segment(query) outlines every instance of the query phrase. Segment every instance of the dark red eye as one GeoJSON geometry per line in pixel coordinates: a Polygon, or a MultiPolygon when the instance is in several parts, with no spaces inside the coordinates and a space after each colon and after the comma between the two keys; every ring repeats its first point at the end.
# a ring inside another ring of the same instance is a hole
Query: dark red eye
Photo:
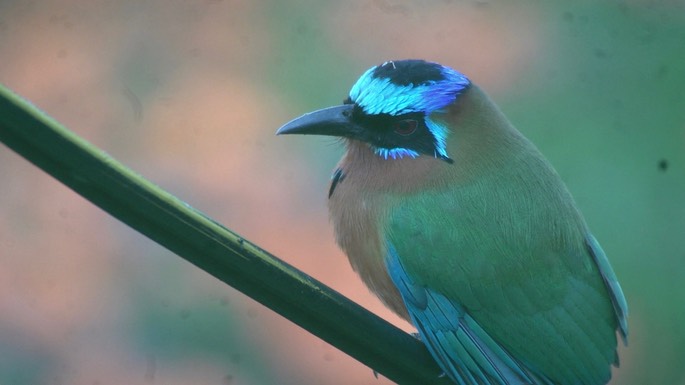
{"type": "Polygon", "coordinates": [[[412,134],[416,131],[418,124],[417,120],[410,119],[407,119],[398,121],[393,124],[393,128],[394,132],[398,134],[403,136],[407,136],[412,134]]]}

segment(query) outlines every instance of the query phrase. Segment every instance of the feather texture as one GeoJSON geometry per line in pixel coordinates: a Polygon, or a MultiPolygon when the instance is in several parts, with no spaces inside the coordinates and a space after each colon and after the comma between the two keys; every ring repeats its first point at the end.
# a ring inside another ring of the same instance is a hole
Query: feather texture
{"type": "Polygon", "coordinates": [[[387,268],[392,279],[399,290],[413,323],[417,327],[420,336],[442,368],[447,373],[460,384],[499,384],[516,385],[540,383],[549,384],[548,380],[541,382],[528,375],[512,356],[490,337],[465,310],[462,306],[429,288],[415,284],[404,268],[393,246],[388,244],[387,268]]]}
{"type": "Polygon", "coordinates": [[[485,94],[473,85],[448,111],[431,116],[452,129],[449,150],[455,165],[427,157],[387,161],[375,155],[368,146],[351,140],[340,166],[347,177],[328,202],[337,239],[364,281],[391,308],[414,323],[444,370],[459,384],[507,384],[511,383],[593,385],[605,384],[611,376],[610,365],[615,362],[616,328],[627,334],[625,300],[607,261],[558,175],[532,144],[516,131],[485,94]],[[472,354],[488,350],[494,354],[472,354]]]}
{"type": "Polygon", "coordinates": [[[278,134],[320,134],[346,137],[347,151],[332,178],[329,193],[329,209],[337,241],[364,282],[391,309],[414,324],[426,346],[447,375],[460,385],[602,385],[610,381],[612,364],[617,365],[617,331],[625,341],[628,334],[626,300],[605,253],[591,233],[560,177],[532,143],[514,128],[494,103],[463,74],[441,65],[418,60],[387,62],[365,72],[353,87],[345,104],[309,113],[282,126],[278,134]]]}

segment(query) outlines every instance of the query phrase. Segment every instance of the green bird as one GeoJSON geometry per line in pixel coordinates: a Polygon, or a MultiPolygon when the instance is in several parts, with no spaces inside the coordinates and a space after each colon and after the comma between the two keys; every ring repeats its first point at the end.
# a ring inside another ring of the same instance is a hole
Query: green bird
{"type": "Polygon", "coordinates": [[[618,366],[617,333],[627,341],[627,303],[607,257],[592,234],[562,180],[538,149],[514,127],[490,98],[464,75],[446,66],[421,60],[388,61],[365,72],[352,88],[344,104],[303,115],[280,128],[277,134],[309,134],[330,135],[345,138],[346,152],[333,175],[329,191],[329,209],[337,241],[367,286],[392,310],[414,324],[421,339],[444,372],[457,384],[532,384],[591,385],[606,384],[611,378],[611,364],[618,366]]]}

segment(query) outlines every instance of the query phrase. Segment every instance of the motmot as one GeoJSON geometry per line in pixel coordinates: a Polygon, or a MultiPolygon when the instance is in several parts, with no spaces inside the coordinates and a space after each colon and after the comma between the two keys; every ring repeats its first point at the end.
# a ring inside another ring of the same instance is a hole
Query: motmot
{"type": "Polygon", "coordinates": [[[384,304],[416,327],[419,337],[444,372],[457,384],[605,385],[611,378],[611,366],[618,366],[617,335],[626,343],[628,333],[626,300],[608,258],[593,235],[563,181],[535,145],[519,132],[490,98],[465,75],[449,67],[422,60],[389,61],[369,69],[355,82],[343,104],[308,113],[283,125],[276,134],[314,134],[341,137],[347,150],[333,173],[328,192],[328,205],[337,243],[346,254],[354,270],[384,304]]]}

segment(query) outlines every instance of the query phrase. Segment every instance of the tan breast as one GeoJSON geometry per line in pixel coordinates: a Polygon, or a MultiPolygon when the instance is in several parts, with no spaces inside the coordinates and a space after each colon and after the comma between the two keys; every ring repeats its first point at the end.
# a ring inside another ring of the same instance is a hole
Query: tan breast
{"type": "Polygon", "coordinates": [[[469,183],[486,167],[495,170],[503,166],[509,156],[501,151],[488,151],[489,147],[501,145],[501,141],[519,141],[521,137],[509,124],[488,98],[475,85],[460,97],[460,102],[450,107],[444,115],[436,113],[435,117],[451,127],[457,127],[457,131],[451,133],[447,153],[455,159],[454,165],[429,156],[399,159],[384,159],[375,154],[368,144],[353,140],[348,140],[346,153],[338,166],[343,171],[343,178],[336,184],[329,201],[329,214],[335,229],[337,243],[347,255],[353,268],[367,285],[387,306],[405,319],[409,318],[399,293],[386,272],[385,261],[386,247],[384,237],[389,215],[395,205],[408,196],[431,189],[441,189],[456,183],[469,183]],[[481,152],[474,146],[463,145],[469,141],[480,141],[481,152]]]}
{"type": "Polygon", "coordinates": [[[337,243],[347,255],[353,268],[360,276],[366,285],[392,310],[405,319],[409,318],[400,295],[387,273],[384,260],[386,251],[384,235],[389,212],[403,195],[410,194],[423,183],[417,183],[429,175],[428,170],[444,161],[426,157],[411,159],[388,160],[377,157],[366,143],[350,141],[346,155],[338,165],[344,174],[337,184],[329,200],[329,214],[335,229],[337,243]]]}

